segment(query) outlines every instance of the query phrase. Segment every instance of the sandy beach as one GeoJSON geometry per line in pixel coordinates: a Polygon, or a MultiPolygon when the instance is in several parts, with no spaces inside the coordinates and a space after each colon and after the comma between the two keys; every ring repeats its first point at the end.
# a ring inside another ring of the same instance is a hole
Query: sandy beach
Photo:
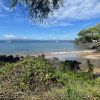
{"type": "MultiPolygon", "coordinates": [[[[56,57],[60,59],[59,60],[63,61],[66,60],[76,60],[80,62],[81,62],[80,67],[85,68],[87,68],[87,59],[90,59],[91,60],[91,64],[92,62],[95,67],[96,68],[100,68],[100,52],[96,52],[95,50],[85,50],[83,51],[66,52],[41,52],[46,55],[44,56],[49,59],[50,58],[56,57]]],[[[40,54],[38,53],[35,53],[31,54],[31,56],[37,56],[40,54]]]]}
{"type": "Polygon", "coordinates": [[[50,58],[55,57],[59,58],[61,60],[76,60],[81,62],[81,63],[80,67],[85,68],[87,68],[87,59],[90,59],[91,60],[91,64],[92,62],[95,67],[96,68],[100,68],[100,52],[98,53],[94,50],[84,50],[86,51],[82,51],[68,52],[58,52],[48,53],[44,54],[46,55],[46,58],[50,58]]]}
{"type": "Polygon", "coordinates": [[[80,67],[83,69],[87,69],[87,59],[90,59],[91,63],[96,67],[94,68],[100,68],[100,52],[96,52],[95,50],[84,50],[82,51],[67,52],[47,52],[33,53],[29,54],[21,53],[15,54],[13,55],[27,56],[27,55],[32,56],[37,56],[41,54],[41,53],[46,55],[44,56],[48,59],[55,57],[56,57],[60,60],[62,61],[67,60],[76,60],[80,62],[81,62],[80,67]]]}
{"type": "Polygon", "coordinates": [[[64,60],[68,59],[75,60],[80,58],[85,59],[89,59],[93,60],[91,59],[99,60],[100,58],[100,52],[98,53],[94,50],[83,50],[85,51],[81,51],[67,52],[54,52],[48,53],[44,53],[48,59],[49,58],[56,57],[60,59],[60,60],[64,60]]]}

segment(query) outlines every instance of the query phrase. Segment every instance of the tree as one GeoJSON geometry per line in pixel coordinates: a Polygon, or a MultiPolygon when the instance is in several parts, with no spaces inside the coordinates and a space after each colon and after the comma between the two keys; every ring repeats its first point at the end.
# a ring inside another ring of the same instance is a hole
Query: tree
{"type": "Polygon", "coordinates": [[[79,36],[81,41],[83,42],[81,43],[85,43],[86,41],[87,33],[90,32],[86,30],[82,30],[78,33],[78,37],[79,36]]]}
{"type": "Polygon", "coordinates": [[[35,22],[37,21],[42,22],[43,20],[48,18],[49,14],[53,14],[53,11],[59,8],[62,4],[62,0],[10,0],[11,8],[15,8],[17,5],[18,3],[20,6],[24,4],[26,7],[26,9],[28,12],[31,20],[35,22]]]}
{"type": "Polygon", "coordinates": [[[100,24],[97,25],[93,27],[88,28],[80,31],[78,34],[79,38],[78,37],[78,42],[87,43],[87,42],[90,43],[91,42],[92,44],[93,40],[97,40],[97,42],[100,38],[100,24]]]}

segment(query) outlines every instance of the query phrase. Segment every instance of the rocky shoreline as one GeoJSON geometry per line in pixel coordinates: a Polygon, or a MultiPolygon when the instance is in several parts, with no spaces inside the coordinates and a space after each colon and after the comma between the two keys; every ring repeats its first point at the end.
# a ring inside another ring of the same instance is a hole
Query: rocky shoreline
{"type": "Polygon", "coordinates": [[[84,69],[87,68],[87,59],[91,60],[91,61],[96,68],[100,68],[100,52],[98,52],[95,50],[84,50],[82,51],[67,52],[47,52],[37,53],[33,53],[29,55],[25,54],[11,54],[16,58],[16,55],[20,55],[18,56],[17,57],[20,57],[33,56],[37,57],[42,54],[44,54],[47,59],[51,59],[55,57],[56,58],[57,58],[61,61],[69,60],[73,61],[74,60],[81,62],[80,67],[84,69]]]}
{"type": "MultiPolygon", "coordinates": [[[[100,67],[100,62],[99,64],[100,60],[100,52],[98,52],[95,50],[87,50],[89,49],[81,51],[67,52],[42,52],[43,55],[44,54],[47,59],[51,59],[51,58],[55,57],[62,61],[69,60],[76,60],[82,62],[81,66],[84,67],[82,66],[86,66],[86,60],[89,59],[91,60],[96,67],[100,67]]],[[[36,56],[37,56],[41,54],[41,53],[33,53],[28,56],[36,56]]],[[[21,56],[26,56],[28,55],[21,54],[23,55],[19,54],[21,56]]]]}

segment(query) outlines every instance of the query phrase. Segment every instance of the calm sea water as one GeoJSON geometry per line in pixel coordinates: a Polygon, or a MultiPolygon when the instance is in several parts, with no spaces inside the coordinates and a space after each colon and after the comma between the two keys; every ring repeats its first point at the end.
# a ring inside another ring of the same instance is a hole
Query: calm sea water
{"type": "Polygon", "coordinates": [[[32,53],[47,52],[62,52],[77,51],[83,50],[85,49],[78,46],[71,42],[63,41],[15,41],[11,42],[3,41],[1,42],[0,43],[0,54],[7,54],[22,53],[30,54],[32,53]]]}

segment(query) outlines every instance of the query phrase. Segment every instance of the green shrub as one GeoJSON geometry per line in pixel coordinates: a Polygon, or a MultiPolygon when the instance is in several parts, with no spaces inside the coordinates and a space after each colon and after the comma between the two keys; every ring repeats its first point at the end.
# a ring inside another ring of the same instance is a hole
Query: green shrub
{"type": "MultiPolygon", "coordinates": [[[[100,80],[99,78],[95,79],[96,80],[91,79],[91,73],[92,71],[90,67],[92,66],[89,61],[88,63],[90,70],[89,72],[76,71],[72,71],[69,69],[64,70],[65,66],[64,63],[60,63],[60,64],[61,65],[57,66],[59,62],[57,59],[56,63],[52,61],[52,64],[51,61],[44,58],[38,57],[29,57],[29,56],[20,61],[15,63],[5,63],[5,64],[0,70],[0,94],[4,94],[4,98],[6,94],[8,96],[6,97],[18,95],[18,97],[21,96],[24,98],[38,98],[38,100],[93,100],[95,97],[95,100],[99,100],[100,98],[100,80]],[[57,67],[61,67],[62,68],[57,68],[57,67]],[[55,66],[56,64],[56,68],[55,66]]],[[[67,67],[68,67],[67,63],[66,66],[67,67]]]]}

